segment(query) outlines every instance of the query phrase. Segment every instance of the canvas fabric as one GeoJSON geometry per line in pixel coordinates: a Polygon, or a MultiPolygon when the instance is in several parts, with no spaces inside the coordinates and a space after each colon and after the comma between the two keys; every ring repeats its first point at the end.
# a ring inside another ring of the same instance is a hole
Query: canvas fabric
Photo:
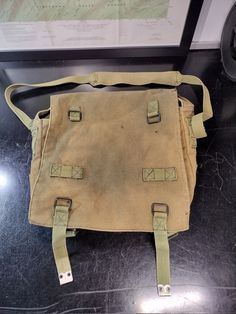
{"type": "Polygon", "coordinates": [[[206,136],[204,124],[213,114],[208,90],[199,78],[189,75],[183,75],[176,71],[170,72],[127,73],[113,72],[98,72],[85,76],[74,76],[38,84],[12,84],[5,91],[5,97],[8,105],[32,134],[32,157],[30,175],[30,196],[29,221],[33,224],[52,228],[52,246],[60,284],[64,284],[73,281],[72,273],[66,245],[66,237],[75,236],[77,229],[117,232],[153,232],[156,249],[158,291],[160,296],[171,296],[168,236],[189,229],[190,204],[193,198],[196,181],[196,147],[197,139],[206,136]],[[81,92],[56,95],[51,96],[49,108],[40,112],[32,119],[12,102],[12,92],[21,87],[45,87],[61,85],[66,83],[89,84],[93,86],[125,84],[143,86],[143,90],[128,90],[81,92]],[[201,86],[203,95],[202,112],[195,114],[193,104],[187,99],[179,95],[176,87],[183,83],[201,86]],[[146,85],[151,83],[165,86],[149,89],[146,85]]]}
{"type": "Polygon", "coordinates": [[[193,116],[193,105],[188,101],[184,99],[179,103],[176,89],[155,89],[142,91],[92,92],[77,93],[51,96],[50,116],[45,118],[36,117],[33,124],[33,130],[37,133],[36,137],[30,175],[31,197],[29,216],[29,221],[34,224],[51,227],[53,219],[55,198],[59,197],[72,198],[72,208],[68,224],[68,228],[78,228],[108,231],[153,231],[151,207],[153,203],[165,203],[169,205],[168,226],[168,231],[182,231],[189,228],[189,213],[196,177],[196,148],[192,137],[188,118],[193,116]],[[173,181],[153,181],[143,182],[142,168],[172,168],[176,168],[177,180],[173,181]],[[50,176],[50,169],[53,164],[78,166],[84,168],[84,176],[82,180],[50,176]],[[161,118],[159,123],[147,124],[147,104],[156,99],[159,103],[161,118]],[[78,103],[82,113],[82,118],[80,122],[73,122],[68,119],[68,114],[70,107],[78,103]]]}

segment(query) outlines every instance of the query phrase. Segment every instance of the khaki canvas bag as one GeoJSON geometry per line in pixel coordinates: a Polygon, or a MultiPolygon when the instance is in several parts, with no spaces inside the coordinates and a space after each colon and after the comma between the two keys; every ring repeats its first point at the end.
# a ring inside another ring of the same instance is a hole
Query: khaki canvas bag
{"type": "Polygon", "coordinates": [[[156,251],[158,290],[160,295],[171,295],[168,236],[189,229],[190,206],[193,196],[196,179],[196,139],[207,136],[202,122],[212,117],[212,110],[208,90],[201,80],[194,76],[182,75],[178,72],[139,73],[98,72],[87,76],[74,76],[40,84],[15,84],[8,87],[5,92],[6,102],[32,134],[32,159],[30,177],[31,196],[29,214],[29,223],[52,228],[52,245],[60,284],[64,284],[73,280],[66,244],[66,237],[75,235],[78,228],[102,231],[119,232],[154,232],[156,251]],[[70,93],[51,96],[50,101],[50,109],[39,112],[33,120],[13,104],[10,96],[18,87],[45,87],[59,85],[67,83],[89,84],[93,86],[103,85],[107,86],[119,84],[138,85],[155,84],[173,87],[130,91],[103,91],[70,93]],[[194,106],[190,101],[178,95],[176,88],[182,83],[201,86],[203,94],[203,112],[194,115],[194,106]]]}

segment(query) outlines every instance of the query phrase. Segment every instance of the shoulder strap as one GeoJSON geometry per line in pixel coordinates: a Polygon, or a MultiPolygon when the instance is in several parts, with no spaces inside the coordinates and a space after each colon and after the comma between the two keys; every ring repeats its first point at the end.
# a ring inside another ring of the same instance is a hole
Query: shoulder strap
{"type": "Polygon", "coordinates": [[[7,87],[5,91],[5,98],[7,103],[12,110],[27,128],[31,130],[32,119],[22,111],[14,105],[11,99],[11,95],[17,88],[24,87],[49,87],[56,86],[68,83],[83,84],[89,84],[93,86],[104,85],[108,86],[120,84],[137,85],[144,85],[154,83],[154,84],[174,86],[177,87],[183,83],[193,85],[198,85],[202,87],[203,93],[203,111],[192,118],[192,125],[193,133],[196,138],[201,138],[206,136],[206,134],[203,122],[207,120],[213,116],[209,93],[207,88],[199,78],[189,75],[183,75],[177,71],[169,71],[167,72],[139,72],[135,73],[129,72],[95,72],[86,76],[71,76],[48,82],[37,84],[14,84],[7,87]]]}

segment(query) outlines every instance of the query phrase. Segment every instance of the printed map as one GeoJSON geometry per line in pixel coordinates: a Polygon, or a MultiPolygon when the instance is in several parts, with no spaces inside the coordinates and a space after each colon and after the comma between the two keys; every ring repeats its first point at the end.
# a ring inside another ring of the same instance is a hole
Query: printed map
{"type": "Polygon", "coordinates": [[[0,22],[32,22],[47,21],[78,20],[94,20],[139,19],[146,19],[150,18],[157,19],[166,17],[168,12],[169,0],[0,0],[0,22]]]}
{"type": "Polygon", "coordinates": [[[187,14],[189,9],[190,0],[0,0],[0,51],[39,50],[99,48],[128,47],[144,47],[177,46],[180,44],[187,14]]]}

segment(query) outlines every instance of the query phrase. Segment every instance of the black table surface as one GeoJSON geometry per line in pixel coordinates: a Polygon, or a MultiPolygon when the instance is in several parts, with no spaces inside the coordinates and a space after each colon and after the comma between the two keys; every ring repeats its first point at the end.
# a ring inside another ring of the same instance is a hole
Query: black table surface
{"type": "MultiPolygon", "coordinates": [[[[68,240],[68,248],[73,271],[74,282],[63,286],[59,286],[51,245],[51,230],[29,224],[27,216],[29,201],[29,187],[28,176],[31,158],[31,137],[28,131],[19,121],[6,105],[3,95],[5,87],[13,82],[24,82],[33,83],[50,80],[69,75],[83,74],[95,71],[155,71],[172,70],[173,64],[160,64],[158,60],[150,59],[57,61],[0,63],[0,258],[0,313],[165,313],[236,313],[236,85],[227,79],[222,70],[219,51],[192,51],[188,57],[181,72],[199,76],[209,88],[215,117],[206,123],[208,137],[198,141],[198,159],[197,182],[194,199],[191,206],[190,230],[182,233],[170,241],[172,285],[172,296],[164,298],[157,297],[155,266],[155,253],[153,235],[149,233],[111,233],[80,230],[77,237],[68,240]]],[[[39,109],[47,108],[49,103],[49,94],[62,93],[62,87],[20,93],[15,98],[16,103],[33,117],[39,109]]],[[[196,104],[196,111],[200,111],[201,95],[199,90],[184,86],[178,90],[181,94],[187,97],[196,104]]],[[[90,86],[65,86],[67,93],[73,87],[73,91],[92,90],[90,86]]]]}

